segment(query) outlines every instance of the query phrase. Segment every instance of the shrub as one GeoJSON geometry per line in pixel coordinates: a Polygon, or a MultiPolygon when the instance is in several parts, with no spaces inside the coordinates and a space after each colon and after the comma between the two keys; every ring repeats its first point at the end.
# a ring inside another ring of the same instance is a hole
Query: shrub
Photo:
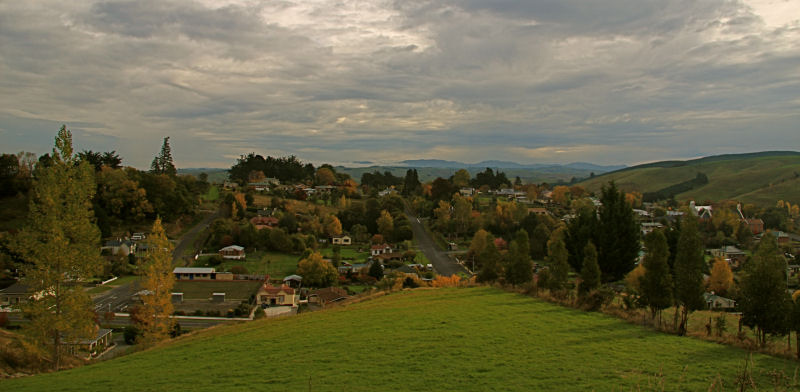
{"type": "Polygon", "coordinates": [[[198,309],[199,310],[195,310],[192,315],[200,317],[204,315],[204,313],[203,311],[198,309]]]}
{"type": "Polygon", "coordinates": [[[243,266],[239,265],[235,265],[230,268],[229,271],[230,272],[234,274],[248,274],[249,272],[247,268],[243,266]]]}
{"type": "Polygon", "coordinates": [[[610,304],[615,295],[614,291],[607,288],[599,288],[591,291],[579,299],[582,310],[595,311],[601,309],[605,305],[610,304]]]}
{"type": "Polygon", "coordinates": [[[207,262],[209,266],[217,266],[221,264],[224,260],[221,255],[216,255],[209,257],[209,258],[207,262]]]}
{"type": "Polygon", "coordinates": [[[124,339],[125,343],[131,345],[135,344],[137,339],[141,334],[140,330],[134,326],[126,326],[123,333],[124,335],[124,339]]]}

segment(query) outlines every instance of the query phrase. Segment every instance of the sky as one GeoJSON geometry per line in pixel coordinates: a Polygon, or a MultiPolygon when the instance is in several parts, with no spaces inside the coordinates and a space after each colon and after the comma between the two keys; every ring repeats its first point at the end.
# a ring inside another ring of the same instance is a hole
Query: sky
{"type": "Polygon", "coordinates": [[[304,161],[355,166],[355,162],[393,163],[408,159],[443,159],[469,162],[504,160],[525,163],[564,163],[629,164],[730,153],[800,149],[800,10],[799,0],[685,1],[661,0],[467,0],[463,1],[303,0],[268,1],[242,0],[42,1],[0,1],[0,152],[49,152],[61,123],[72,131],[76,150],[118,151],[124,164],[146,169],[168,135],[177,167],[230,167],[240,155],[251,152],[275,156],[295,155],[304,161]]]}

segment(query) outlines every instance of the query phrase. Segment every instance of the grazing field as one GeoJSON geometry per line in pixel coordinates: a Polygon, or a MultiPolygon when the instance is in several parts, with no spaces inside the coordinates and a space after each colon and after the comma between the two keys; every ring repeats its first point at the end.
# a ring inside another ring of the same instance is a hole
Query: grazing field
{"type": "MultiPolygon", "coordinates": [[[[336,391],[390,391],[452,390],[463,391],[597,391],[627,390],[706,391],[715,379],[727,390],[735,390],[734,380],[749,355],[743,350],[693,339],[657,333],[607,316],[558,306],[491,288],[486,287],[466,289],[423,289],[407,291],[322,312],[304,313],[295,317],[258,321],[201,331],[164,346],[74,370],[0,382],[1,391],[129,391],[152,390],[188,391],[291,390],[336,391]]],[[[771,389],[773,379],[793,375],[798,363],[761,355],[753,355],[751,371],[761,389],[771,389]]]]}
{"type": "MultiPolygon", "coordinates": [[[[221,264],[213,267],[218,271],[229,271],[231,267],[239,265],[247,268],[248,272],[252,274],[266,274],[273,278],[281,278],[295,273],[297,266],[299,255],[295,255],[277,252],[267,251],[257,251],[253,252],[248,252],[245,260],[225,260],[221,264]]],[[[209,257],[201,257],[193,266],[200,267],[209,267],[208,263],[209,257]]]]}
{"type": "Polygon", "coordinates": [[[709,182],[692,190],[676,195],[677,200],[717,201],[730,199],[765,207],[774,206],[777,200],[783,200],[800,203],[800,154],[794,153],[778,154],[762,153],[736,156],[711,157],[698,160],[679,163],[656,163],[622,170],[595,177],[578,184],[591,191],[596,191],[613,179],[621,189],[627,191],[654,192],[666,187],[692,179],[700,172],[706,174],[709,182]]]}

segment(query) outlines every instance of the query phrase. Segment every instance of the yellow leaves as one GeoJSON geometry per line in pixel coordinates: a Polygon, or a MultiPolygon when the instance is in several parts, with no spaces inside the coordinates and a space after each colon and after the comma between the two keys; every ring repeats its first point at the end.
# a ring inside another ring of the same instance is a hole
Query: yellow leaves
{"type": "Polygon", "coordinates": [[[708,281],[708,289],[719,295],[726,295],[733,285],[734,284],[732,271],[728,262],[720,258],[716,258],[712,267],[711,274],[708,281]]]}
{"type": "Polygon", "coordinates": [[[140,326],[142,330],[141,342],[147,345],[153,344],[168,337],[173,325],[173,321],[170,317],[173,311],[171,300],[171,294],[174,283],[174,277],[172,273],[172,245],[167,238],[160,219],[158,217],[154,223],[147,241],[148,249],[147,254],[140,267],[142,272],[141,287],[148,293],[141,296],[142,302],[141,311],[143,315],[140,321],[140,326]]]}
{"type": "Polygon", "coordinates": [[[640,264],[625,276],[625,280],[626,286],[631,289],[637,292],[641,291],[641,286],[640,282],[642,277],[644,276],[646,271],[644,265],[640,264]]]}

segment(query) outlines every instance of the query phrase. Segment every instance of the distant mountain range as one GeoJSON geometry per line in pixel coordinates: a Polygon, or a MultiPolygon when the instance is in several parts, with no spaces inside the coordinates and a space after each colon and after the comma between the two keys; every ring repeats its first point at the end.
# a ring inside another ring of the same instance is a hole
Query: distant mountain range
{"type": "Polygon", "coordinates": [[[599,165],[582,162],[578,162],[566,164],[521,164],[516,162],[493,160],[482,161],[477,163],[466,163],[455,161],[432,159],[418,159],[416,160],[405,160],[400,162],[401,165],[411,167],[444,168],[481,168],[514,169],[533,169],[556,168],[561,167],[565,168],[592,171],[598,174],[623,169],[628,166],[622,165],[599,165]]]}

